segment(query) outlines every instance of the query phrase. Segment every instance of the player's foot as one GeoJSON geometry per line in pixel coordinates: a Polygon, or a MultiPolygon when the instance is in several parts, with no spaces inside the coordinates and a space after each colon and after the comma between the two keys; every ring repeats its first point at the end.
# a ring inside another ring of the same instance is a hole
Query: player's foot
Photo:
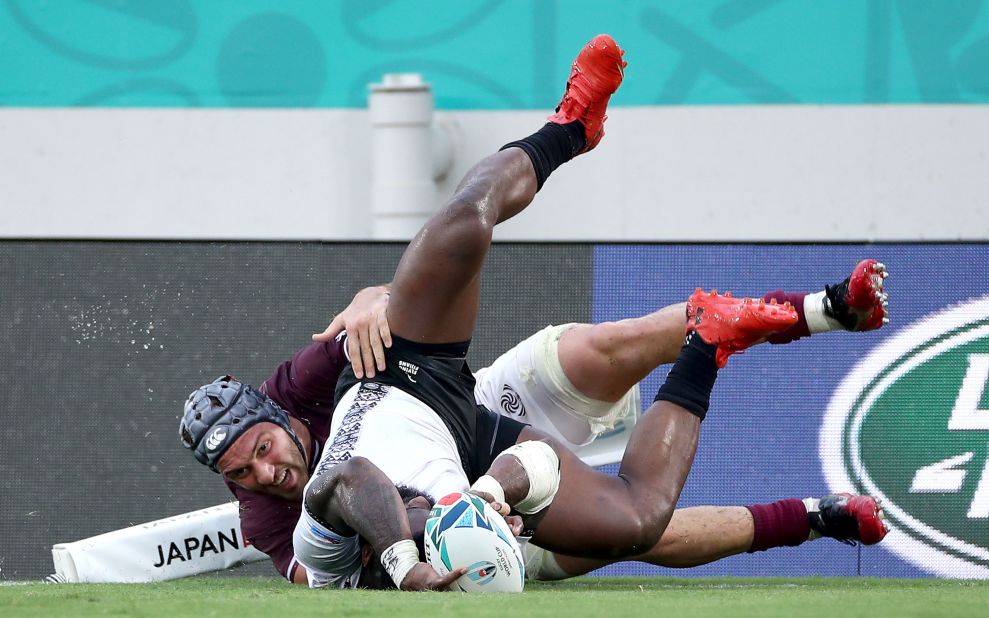
{"type": "Polygon", "coordinates": [[[858,541],[865,545],[871,545],[879,542],[889,533],[885,521],[885,516],[877,499],[870,496],[852,495],[845,492],[826,496],[820,499],[816,510],[809,510],[808,515],[811,529],[819,535],[834,538],[849,545],[855,545],[858,541]]]}
{"type": "Polygon", "coordinates": [[[788,301],[779,305],[774,299],[769,302],[747,298],[733,298],[729,292],[722,296],[713,291],[707,294],[698,287],[687,302],[687,332],[696,331],[704,341],[717,346],[716,361],[718,367],[724,367],[730,355],[741,352],[771,334],[793,326],[798,320],[798,314],[788,301]]]}
{"type": "Polygon", "coordinates": [[[877,329],[889,322],[888,313],[888,297],[884,290],[884,281],[889,275],[884,265],[874,259],[865,259],[857,264],[849,277],[839,284],[825,287],[825,313],[838,322],[848,331],[867,331],[877,329]]]}
{"type": "Polygon", "coordinates": [[[554,114],[547,119],[551,122],[564,125],[579,120],[585,129],[586,144],[581,153],[591,150],[599,143],[604,134],[603,123],[608,118],[605,114],[610,97],[619,87],[623,78],[623,71],[627,64],[623,59],[624,52],[610,35],[602,34],[593,38],[581,51],[573,62],[565,93],[554,114]]]}

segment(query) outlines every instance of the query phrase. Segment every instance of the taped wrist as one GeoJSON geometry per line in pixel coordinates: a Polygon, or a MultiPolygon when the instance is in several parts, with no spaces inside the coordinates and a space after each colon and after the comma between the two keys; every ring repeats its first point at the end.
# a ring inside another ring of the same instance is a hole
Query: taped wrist
{"type": "Polygon", "coordinates": [[[495,479],[489,475],[483,475],[470,487],[470,491],[475,492],[483,492],[491,495],[497,503],[505,503],[505,493],[501,484],[495,479]]]}
{"type": "Polygon", "coordinates": [[[526,441],[506,449],[500,456],[511,455],[519,461],[525,471],[529,481],[529,490],[524,499],[514,505],[515,510],[526,515],[534,514],[547,508],[552,502],[559,488],[560,478],[560,464],[558,456],[551,446],[544,442],[534,441],[526,441]]]}
{"type": "Polygon", "coordinates": [[[414,541],[410,540],[402,540],[395,543],[382,552],[380,559],[383,567],[395,583],[400,589],[402,582],[414,566],[419,563],[419,553],[414,541]]]}

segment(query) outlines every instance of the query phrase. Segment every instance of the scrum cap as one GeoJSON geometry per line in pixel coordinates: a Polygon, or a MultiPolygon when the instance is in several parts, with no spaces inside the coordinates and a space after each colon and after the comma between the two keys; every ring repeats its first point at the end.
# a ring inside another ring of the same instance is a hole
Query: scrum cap
{"type": "Polygon", "coordinates": [[[183,416],[180,422],[179,433],[183,446],[193,451],[195,458],[215,472],[219,472],[216,464],[228,448],[251,427],[260,422],[271,422],[286,430],[305,457],[303,446],[290,424],[288,414],[268,396],[230,376],[223,376],[191,393],[185,403],[183,416]]]}

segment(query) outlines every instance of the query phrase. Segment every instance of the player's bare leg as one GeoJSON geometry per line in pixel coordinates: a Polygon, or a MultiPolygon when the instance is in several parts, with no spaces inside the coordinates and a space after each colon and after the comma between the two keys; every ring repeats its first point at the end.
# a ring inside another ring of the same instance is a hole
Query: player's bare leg
{"type": "Polygon", "coordinates": [[[528,156],[521,149],[511,148],[487,157],[469,171],[450,202],[428,221],[412,241],[402,258],[392,283],[387,316],[391,331],[398,336],[417,342],[446,343],[464,341],[471,338],[479,300],[479,273],[489,246],[494,225],[522,211],[532,200],[536,191],[536,177],[528,156]]]}
{"type": "MultiPolygon", "coordinates": [[[[697,566],[748,551],[752,544],[754,529],[752,514],[746,507],[725,507],[701,506],[675,510],[668,525],[658,543],[649,552],[625,560],[632,560],[672,568],[697,566]]],[[[542,564],[526,576],[536,579],[561,579],[585,574],[616,562],[616,560],[584,558],[561,554],[555,554],[548,558],[544,556],[540,558],[542,564]]]]}
{"type": "MultiPolygon", "coordinates": [[[[637,555],[658,542],[670,519],[693,461],[698,439],[701,419],[686,409],[667,401],[658,401],[653,404],[637,425],[631,438],[617,478],[597,473],[568,452],[560,452],[560,486],[553,503],[538,524],[533,542],[548,549],[597,557],[616,557],[637,555]]],[[[519,440],[533,437],[524,431],[519,440]]]]}
{"type": "MultiPolygon", "coordinates": [[[[601,34],[583,49],[576,61],[563,103],[547,125],[534,134],[511,144],[475,165],[460,184],[452,200],[426,223],[404,252],[392,282],[386,318],[394,334],[415,344],[463,344],[471,338],[479,302],[479,273],[491,241],[493,226],[525,209],[549,174],[561,164],[595,146],[600,138],[607,101],[623,80],[622,52],[611,38],[601,34]]],[[[314,570],[326,565],[326,577],[343,576],[327,558],[322,544],[333,533],[361,537],[372,546],[392,581],[403,590],[443,589],[464,572],[460,570],[443,577],[422,561],[412,539],[407,512],[392,478],[366,458],[349,455],[341,462],[325,455],[305,492],[306,513],[313,519],[296,527],[295,542],[299,562],[314,570]],[[299,548],[310,562],[306,565],[299,548]]],[[[472,395],[456,370],[444,372],[441,359],[436,362],[439,385],[455,402],[438,401],[438,414],[447,409],[453,422],[471,420],[456,414],[461,405],[473,404],[472,395]]],[[[450,430],[469,441],[474,427],[466,422],[450,430]]],[[[463,345],[436,346],[438,356],[466,349],[463,345]]],[[[360,397],[364,389],[376,391],[382,387],[367,383],[348,392],[360,397]]],[[[418,375],[420,380],[433,377],[425,371],[418,375]]]]}
{"type": "MultiPolygon", "coordinates": [[[[703,506],[677,509],[659,542],[651,550],[631,560],[671,568],[687,568],[706,564],[729,556],[766,550],[778,547],[795,546],[820,538],[833,538],[845,543],[859,542],[870,545],[880,542],[888,532],[884,515],[877,500],[871,497],[840,494],[819,499],[783,500],[769,504],[744,507],[703,506]]],[[[562,579],[587,573],[615,562],[562,555],[539,555],[537,548],[529,548],[533,558],[529,576],[535,579],[562,579]]]]}
{"type": "Polygon", "coordinates": [[[560,335],[557,351],[561,367],[575,389],[586,397],[599,401],[616,402],[631,388],[657,367],[675,361],[682,344],[686,316],[684,303],[666,307],[646,316],[596,324],[577,324],[560,335]]]}
{"type": "MultiPolygon", "coordinates": [[[[561,367],[575,389],[588,398],[606,402],[617,402],[626,392],[660,365],[674,362],[679,354],[685,318],[685,302],[665,307],[646,316],[605,323],[575,325],[560,336],[558,352],[561,367]]],[[[797,309],[798,321],[794,326],[770,337],[772,343],[787,343],[812,334],[834,330],[864,331],[879,328],[888,321],[887,308],[888,301],[884,286],[888,273],[884,265],[869,258],[858,263],[848,278],[817,293],[789,293],[778,290],[766,293],[762,300],[783,303],[788,301],[797,309]]]]}
{"type": "MultiPolygon", "coordinates": [[[[723,367],[729,355],[741,351],[767,334],[787,328],[797,319],[792,307],[702,293],[699,289],[688,303],[687,341],[655,402],[634,427],[617,478],[594,471],[565,449],[556,446],[559,462],[559,483],[548,509],[528,511],[537,514],[528,523],[539,523],[532,541],[548,550],[589,557],[618,558],[643,554],[658,543],[671,518],[696,450],[700,423],[705,414],[718,367],[723,367]]],[[[520,457],[501,455],[487,474],[504,490],[504,500],[526,513],[520,505],[535,501],[532,489],[543,485],[541,479],[535,479],[520,457]]],[[[539,438],[539,431],[524,429],[518,442],[539,438]]]]}
{"type": "Polygon", "coordinates": [[[551,172],[562,163],[595,147],[601,139],[608,100],[622,82],[624,65],[623,52],[608,35],[598,35],[582,50],[575,61],[566,93],[557,111],[539,132],[506,146],[503,150],[486,158],[469,171],[452,198],[441,211],[431,218],[413,240],[404,254],[393,279],[387,317],[392,333],[418,343],[450,343],[471,339],[479,300],[479,274],[490,243],[494,226],[512,217],[528,205],[551,172]]]}

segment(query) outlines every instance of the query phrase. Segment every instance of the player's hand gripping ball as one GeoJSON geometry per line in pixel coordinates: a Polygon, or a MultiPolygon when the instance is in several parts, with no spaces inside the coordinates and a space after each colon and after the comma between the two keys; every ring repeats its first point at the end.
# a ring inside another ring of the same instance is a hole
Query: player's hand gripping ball
{"type": "Polygon", "coordinates": [[[440,574],[444,575],[459,567],[467,567],[467,573],[454,582],[450,589],[468,592],[521,592],[524,585],[524,563],[520,546],[502,516],[480,497],[458,492],[447,495],[436,502],[427,520],[425,530],[425,550],[427,562],[440,574]]]}

